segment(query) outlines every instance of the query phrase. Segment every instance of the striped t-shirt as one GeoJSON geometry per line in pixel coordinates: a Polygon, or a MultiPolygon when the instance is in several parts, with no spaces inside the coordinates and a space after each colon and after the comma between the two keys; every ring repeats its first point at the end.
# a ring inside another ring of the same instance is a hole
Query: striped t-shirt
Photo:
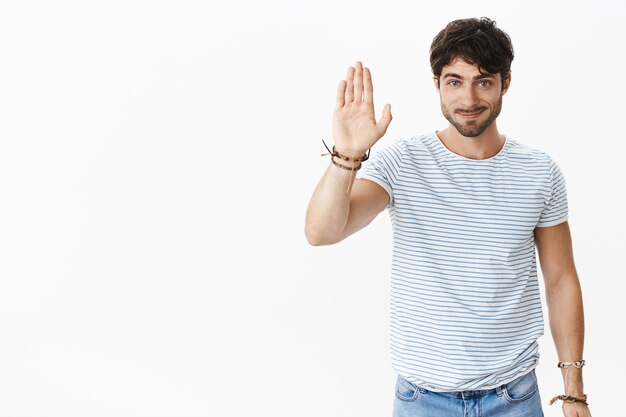
{"type": "Polygon", "coordinates": [[[401,139],[372,153],[370,160],[364,163],[358,177],[376,182],[389,193],[391,201],[387,207],[393,228],[393,247],[390,302],[390,344],[393,369],[409,381],[432,391],[453,391],[489,389],[509,382],[535,369],[539,359],[537,339],[545,333],[535,255],[534,228],[554,225],[567,221],[568,209],[565,180],[557,164],[548,154],[507,137],[498,155],[482,160],[470,159],[449,151],[434,132],[407,139],[401,139]]]}

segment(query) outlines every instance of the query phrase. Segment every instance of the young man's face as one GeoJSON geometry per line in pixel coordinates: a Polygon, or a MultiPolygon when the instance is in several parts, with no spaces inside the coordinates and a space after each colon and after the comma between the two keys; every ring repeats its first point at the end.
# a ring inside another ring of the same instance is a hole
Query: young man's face
{"type": "Polygon", "coordinates": [[[457,130],[462,136],[473,137],[478,136],[496,119],[500,112],[502,104],[502,97],[507,90],[511,80],[510,76],[505,80],[503,88],[500,74],[487,74],[481,75],[477,66],[456,58],[448,65],[443,68],[439,80],[435,79],[435,84],[440,94],[441,108],[444,116],[457,130]]]}

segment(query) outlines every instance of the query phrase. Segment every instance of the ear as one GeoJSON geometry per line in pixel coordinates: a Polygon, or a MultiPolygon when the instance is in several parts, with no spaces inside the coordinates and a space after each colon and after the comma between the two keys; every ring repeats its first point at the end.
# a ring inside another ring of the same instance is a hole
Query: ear
{"type": "Polygon", "coordinates": [[[437,77],[433,77],[433,80],[435,87],[439,93],[440,88],[439,85],[439,78],[437,77]]]}
{"type": "Polygon", "coordinates": [[[508,75],[504,81],[502,90],[501,94],[504,95],[507,91],[510,85],[511,79],[511,72],[509,72],[508,75]]]}

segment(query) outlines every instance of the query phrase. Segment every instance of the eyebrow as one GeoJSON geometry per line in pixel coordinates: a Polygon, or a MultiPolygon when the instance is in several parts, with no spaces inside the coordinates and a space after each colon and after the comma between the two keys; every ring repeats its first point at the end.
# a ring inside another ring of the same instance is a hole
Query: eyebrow
{"type": "MultiPolygon", "coordinates": [[[[489,78],[494,79],[495,77],[494,75],[490,74],[482,74],[473,77],[473,80],[487,79],[489,78]]],[[[449,78],[453,78],[464,79],[462,76],[455,73],[447,73],[441,78],[444,79],[449,78]]]]}

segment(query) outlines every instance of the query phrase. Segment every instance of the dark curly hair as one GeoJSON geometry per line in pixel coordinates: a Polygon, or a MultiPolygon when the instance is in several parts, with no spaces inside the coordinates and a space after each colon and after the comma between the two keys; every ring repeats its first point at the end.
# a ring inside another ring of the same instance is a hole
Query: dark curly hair
{"type": "Polygon", "coordinates": [[[481,73],[485,71],[492,74],[501,73],[502,83],[510,74],[510,67],[514,57],[513,48],[510,37],[500,29],[496,27],[496,22],[486,17],[479,18],[471,18],[454,20],[436,35],[432,42],[430,50],[430,61],[433,74],[439,80],[443,67],[451,63],[457,57],[469,63],[477,65],[481,73]]]}

